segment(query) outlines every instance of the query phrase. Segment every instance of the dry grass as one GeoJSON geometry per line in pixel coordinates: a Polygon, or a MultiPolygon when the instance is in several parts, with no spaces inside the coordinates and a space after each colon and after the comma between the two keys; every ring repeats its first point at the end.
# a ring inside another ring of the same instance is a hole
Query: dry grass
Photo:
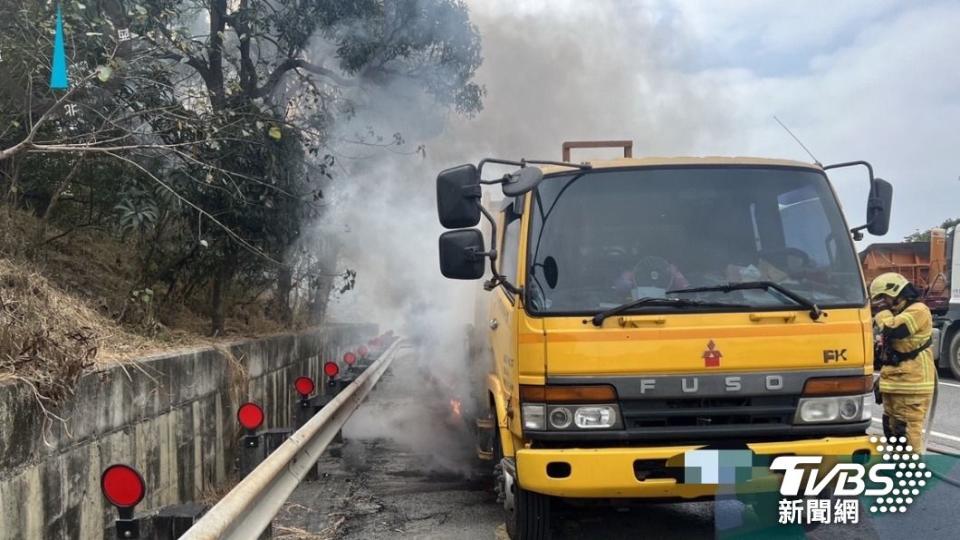
{"type": "Polygon", "coordinates": [[[341,514],[333,515],[332,513],[333,523],[316,533],[311,532],[301,528],[289,526],[274,526],[273,533],[274,538],[290,540],[332,540],[340,537],[340,530],[346,520],[346,516],[341,514]]]}
{"type": "Polygon", "coordinates": [[[40,220],[30,213],[11,209],[4,205],[0,211],[0,255],[15,261],[29,262],[29,268],[42,274],[52,286],[74,295],[106,317],[113,318],[121,311],[136,273],[130,254],[130,247],[111,240],[99,231],[91,229],[79,230],[46,244],[38,243],[38,237],[53,238],[65,232],[53,226],[48,227],[43,235],[40,220]]]}
{"type": "Polygon", "coordinates": [[[194,502],[198,503],[198,504],[212,507],[231,491],[237,484],[236,480],[219,487],[209,487],[203,490],[198,498],[194,502]]]}
{"type": "Polygon", "coordinates": [[[52,238],[64,232],[52,226],[43,231],[39,220],[32,214],[0,205],[0,382],[15,379],[33,385],[41,404],[58,402],[69,394],[80,376],[90,370],[127,362],[145,355],[204,345],[215,345],[245,337],[259,337],[290,330],[262,317],[262,306],[252,303],[228,317],[226,336],[217,338],[206,337],[210,322],[188,306],[175,306],[163,324],[144,325],[130,322],[124,315],[137,274],[129,248],[97,230],[80,230],[45,244],[38,242],[38,238],[52,238]]]}
{"type": "Polygon", "coordinates": [[[147,339],[128,333],[74,297],[51,286],[44,277],[6,259],[0,259],[0,377],[24,380],[32,384],[39,395],[54,402],[67,396],[80,376],[95,365],[99,351],[105,347],[115,350],[132,352],[149,348],[152,344],[147,339]]]}
{"type": "Polygon", "coordinates": [[[273,531],[273,537],[278,539],[295,540],[327,540],[332,537],[319,535],[297,527],[285,526],[274,526],[273,531]]]}

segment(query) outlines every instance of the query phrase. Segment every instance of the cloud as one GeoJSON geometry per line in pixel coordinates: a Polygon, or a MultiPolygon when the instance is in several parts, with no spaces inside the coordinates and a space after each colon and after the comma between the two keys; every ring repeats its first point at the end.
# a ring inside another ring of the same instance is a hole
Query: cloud
{"type": "MultiPolygon", "coordinates": [[[[955,52],[960,50],[960,36],[954,31],[960,24],[960,5],[953,3],[928,3],[897,11],[868,23],[851,25],[849,43],[809,57],[804,72],[770,77],[748,67],[736,69],[708,68],[694,75],[708,78],[721,87],[739,112],[740,132],[729,140],[753,153],[808,159],[769,118],[774,114],[785,120],[824,163],[865,158],[873,163],[878,174],[891,180],[895,187],[895,203],[890,237],[894,240],[915,229],[924,229],[960,214],[960,187],[955,149],[957,145],[956,127],[960,122],[960,73],[951,68],[955,52]]],[[[831,175],[852,223],[860,220],[867,186],[859,171],[831,175]]]]}
{"type": "MultiPolygon", "coordinates": [[[[955,52],[960,50],[960,3],[931,2],[896,5],[883,2],[872,12],[859,3],[838,8],[819,2],[754,6],[754,2],[692,3],[548,0],[471,0],[472,17],[482,34],[485,60],[477,77],[488,89],[484,111],[471,120],[440,112],[408,89],[393,87],[366,97],[375,106],[340,129],[344,140],[374,124],[380,133],[403,132],[411,148],[424,142],[428,158],[380,153],[373,159],[351,160],[348,155],[370,155],[372,150],[344,145],[339,161],[343,166],[336,202],[322,227],[348,226],[350,233],[340,234],[347,263],[359,269],[358,291],[332,308],[347,319],[381,311],[384,320],[400,319],[429,328],[433,324],[457,325],[471,319],[472,287],[439,278],[433,181],[439,169],[488,157],[558,159],[564,139],[634,139],[636,155],[747,155],[811,160],[772,119],[775,114],[785,121],[824,163],[865,159],[895,185],[893,221],[887,242],[960,215],[956,130],[960,122],[960,72],[953,69],[955,52]],[[769,54],[792,57],[790,73],[756,64],[769,54]],[[714,62],[716,49],[742,61],[714,62]],[[454,313],[449,298],[466,307],[454,313]]],[[[863,220],[868,185],[861,169],[830,173],[851,226],[863,220]]],[[[576,158],[594,157],[588,150],[576,158]]]]}
{"type": "MultiPolygon", "coordinates": [[[[472,121],[457,120],[439,137],[428,143],[433,156],[446,166],[487,156],[557,158],[563,139],[633,138],[637,155],[752,155],[811,160],[771,118],[776,114],[790,126],[824,163],[866,158],[895,185],[895,204],[889,240],[960,214],[960,185],[955,154],[960,113],[960,72],[952,68],[956,51],[960,51],[960,5],[949,2],[846,2],[760,3],[744,0],[729,2],[526,1],[476,0],[469,3],[483,38],[485,62],[478,76],[489,91],[485,111],[472,121]]],[[[851,224],[861,222],[868,185],[860,170],[831,174],[851,224]]]]}
{"type": "Polygon", "coordinates": [[[783,73],[806,64],[810,56],[835,48],[850,41],[862,27],[903,8],[905,4],[891,0],[849,0],[842,2],[819,0],[803,2],[759,2],[748,0],[726,0],[722,2],[711,2],[707,0],[689,0],[681,2],[658,1],[655,8],[663,10],[676,10],[687,24],[691,35],[700,45],[700,49],[707,62],[729,66],[748,66],[752,69],[783,73]]]}

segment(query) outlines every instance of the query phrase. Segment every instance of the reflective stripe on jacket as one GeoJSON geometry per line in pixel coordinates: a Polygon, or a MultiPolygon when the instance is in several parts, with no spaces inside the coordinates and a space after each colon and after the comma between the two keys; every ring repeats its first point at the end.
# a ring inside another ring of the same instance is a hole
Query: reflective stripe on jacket
{"type": "MultiPolygon", "coordinates": [[[[897,315],[888,310],[877,313],[874,318],[875,326],[889,342],[893,350],[902,353],[907,353],[919,349],[932,337],[932,316],[928,307],[920,302],[913,302],[897,315]]],[[[935,382],[935,369],[932,351],[929,347],[911,360],[906,360],[895,366],[882,366],[880,380],[880,391],[884,393],[909,394],[928,394],[933,393],[935,382]]]]}

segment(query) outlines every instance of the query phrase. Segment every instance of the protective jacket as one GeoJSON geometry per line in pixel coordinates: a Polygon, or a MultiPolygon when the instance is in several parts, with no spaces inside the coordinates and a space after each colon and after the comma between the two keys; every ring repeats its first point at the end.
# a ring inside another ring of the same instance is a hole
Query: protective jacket
{"type": "Polygon", "coordinates": [[[895,315],[889,310],[881,311],[874,316],[874,325],[895,352],[895,358],[900,361],[895,365],[884,365],[881,369],[879,387],[881,393],[898,394],[933,394],[935,382],[935,368],[930,343],[932,335],[932,316],[928,307],[919,301],[910,304],[901,312],[895,315]]]}

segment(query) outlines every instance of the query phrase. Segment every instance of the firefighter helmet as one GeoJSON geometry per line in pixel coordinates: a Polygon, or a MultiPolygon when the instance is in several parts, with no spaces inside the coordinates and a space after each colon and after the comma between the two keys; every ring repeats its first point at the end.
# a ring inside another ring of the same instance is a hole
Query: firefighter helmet
{"type": "Polygon", "coordinates": [[[887,272],[876,277],[870,285],[870,296],[872,300],[876,300],[882,295],[886,295],[895,300],[911,283],[901,274],[894,272],[887,272]]]}

